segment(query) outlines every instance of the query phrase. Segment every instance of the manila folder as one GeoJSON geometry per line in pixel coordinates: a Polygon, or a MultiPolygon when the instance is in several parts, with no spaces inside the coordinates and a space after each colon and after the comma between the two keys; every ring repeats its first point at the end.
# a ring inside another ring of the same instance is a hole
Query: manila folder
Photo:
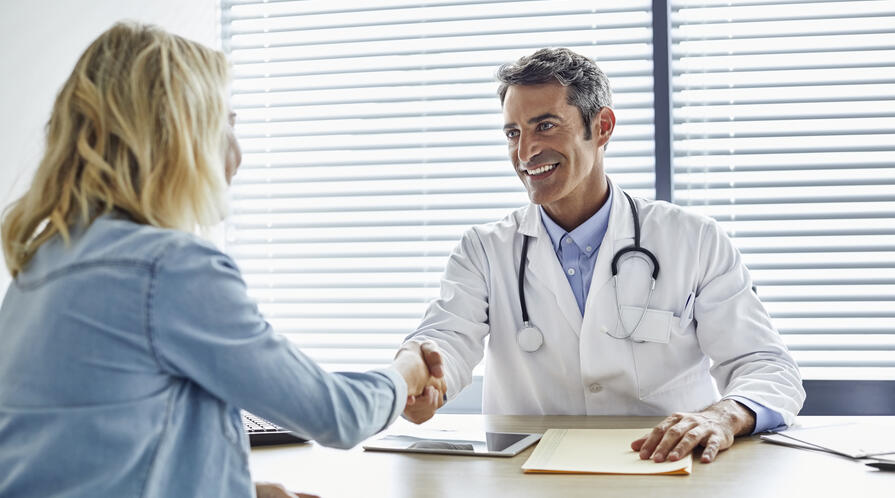
{"type": "Polygon", "coordinates": [[[525,473],[577,473],[610,474],[667,475],[689,475],[692,471],[692,454],[677,461],[657,463],[650,460],[641,460],[638,452],[633,451],[630,446],[631,442],[643,436],[650,429],[548,429],[522,468],[525,473]]]}

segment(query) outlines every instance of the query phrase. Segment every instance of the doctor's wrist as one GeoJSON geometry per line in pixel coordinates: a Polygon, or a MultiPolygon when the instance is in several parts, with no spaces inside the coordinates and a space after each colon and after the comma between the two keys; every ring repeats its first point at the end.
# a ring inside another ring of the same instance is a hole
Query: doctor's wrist
{"type": "Polygon", "coordinates": [[[726,424],[731,430],[734,436],[738,436],[749,435],[753,433],[756,422],[756,417],[753,411],[741,403],[732,399],[723,399],[708,409],[717,414],[722,422],[726,424]]]}

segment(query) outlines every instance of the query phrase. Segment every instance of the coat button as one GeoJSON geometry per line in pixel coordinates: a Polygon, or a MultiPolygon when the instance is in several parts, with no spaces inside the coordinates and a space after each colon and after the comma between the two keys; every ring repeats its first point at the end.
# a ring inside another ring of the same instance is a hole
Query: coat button
{"type": "Polygon", "coordinates": [[[596,383],[593,383],[588,386],[588,390],[592,393],[596,393],[601,392],[603,388],[600,384],[596,383]]]}

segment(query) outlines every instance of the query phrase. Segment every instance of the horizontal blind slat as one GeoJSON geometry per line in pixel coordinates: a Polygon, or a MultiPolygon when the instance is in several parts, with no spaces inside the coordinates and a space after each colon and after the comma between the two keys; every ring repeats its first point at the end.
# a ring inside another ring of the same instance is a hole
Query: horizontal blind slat
{"type": "Polygon", "coordinates": [[[889,70],[895,60],[895,5],[890,2],[736,2],[672,0],[674,201],[718,220],[742,254],[768,310],[804,373],[817,379],[829,376],[885,376],[895,365],[895,330],[891,326],[895,313],[895,180],[892,157],[895,150],[895,87],[889,70]]]}

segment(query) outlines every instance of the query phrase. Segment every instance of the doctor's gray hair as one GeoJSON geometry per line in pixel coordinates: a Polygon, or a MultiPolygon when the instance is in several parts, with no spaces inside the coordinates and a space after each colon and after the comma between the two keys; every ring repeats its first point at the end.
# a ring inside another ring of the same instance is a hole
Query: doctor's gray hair
{"type": "Polygon", "coordinates": [[[612,101],[608,78],[592,60],[565,48],[550,49],[545,47],[528,56],[523,56],[514,63],[505,64],[499,67],[496,76],[501,83],[497,91],[502,106],[509,85],[534,85],[550,83],[555,81],[568,88],[568,103],[579,109],[585,126],[585,139],[590,140],[592,135],[591,131],[592,121],[602,107],[611,107],[612,101]]]}

